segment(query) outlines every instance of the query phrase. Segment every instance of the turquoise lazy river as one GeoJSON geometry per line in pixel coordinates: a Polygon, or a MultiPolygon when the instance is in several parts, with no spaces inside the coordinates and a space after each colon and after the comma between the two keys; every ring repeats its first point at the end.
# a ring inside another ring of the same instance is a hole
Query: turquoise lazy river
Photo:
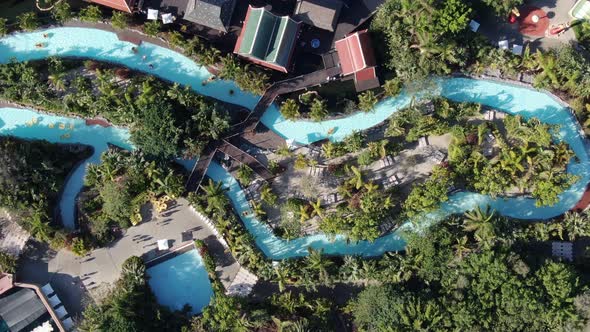
{"type": "MultiPolygon", "coordinates": [[[[547,94],[527,88],[497,82],[459,78],[438,79],[435,86],[424,93],[431,95],[440,95],[456,101],[478,102],[509,113],[538,118],[543,122],[560,125],[560,129],[555,138],[567,142],[576,154],[576,159],[569,164],[568,171],[580,177],[579,181],[560,196],[560,201],[553,207],[535,208],[534,200],[522,198],[504,199],[492,199],[488,196],[466,192],[455,194],[436,211],[425,216],[433,221],[439,220],[448,215],[472,209],[479,205],[489,205],[503,215],[525,219],[544,219],[554,217],[567,211],[579,201],[590,178],[588,151],[585,140],[580,132],[576,121],[567,108],[547,94]]],[[[204,86],[200,83],[211,75],[207,71],[179,53],[148,43],[141,44],[139,57],[131,52],[132,44],[118,40],[115,34],[95,29],[75,28],[57,28],[41,32],[12,35],[0,40],[0,62],[6,62],[13,57],[20,61],[45,58],[49,56],[82,57],[111,62],[156,75],[168,80],[191,86],[196,92],[252,109],[259,97],[240,91],[233,82],[217,81],[204,86]],[[34,46],[39,41],[47,42],[47,47],[38,50],[34,46]],[[43,40],[42,33],[50,33],[48,40],[43,40]],[[147,63],[141,60],[142,53],[148,56],[147,63]],[[148,68],[149,62],[154,64],[154,70],[148,68]],[[236,91],[233,95],[228,90],[236,91]]],[[[342,236],[331,239],[322,234],[285,241],[274,236],[270,228],[250,215],[241,218],[263,252],[272,259],[281,259],[306,255],[308,246],[324,249],[324,253],[340,255],[354,254],[372,256],[388,251],[401,250],[406,245],[399,235],[394,233],[370,242],[349,243],[342,236]]],[[[83,125],[83,121],[37,114],[30,111],[2,109],[0,113],[0,134],[8,134],[26,138],[39,138],[62,142],[59,131],[54,132],[47,125],[50,121],[76,122],[67,143],[83,143],[93,145],[97,151],[88,162],[97,162],[99,153],[105,150],[107,141],[130,148],[127,130],[83,125]],[[37,124],[27,127],[25,123],[35,116],[41,117],[37,124]]],[[[380,102],[371,114],[355,114],[345,118],[316,123],[304,121],[287,121],[282,118],[275,105],[271,106],[261,120],[274,131],[286,138],[292,138],[301,143],[307,143],[326,138],[328,130],[334,129],[331,140],[339,140],[353,131],[368,128],[377,124],[410,102],[411,96],[403,93],[399,96],[380,102]]],[[[207,174],[216,181],[222,181],[229,189],[228,194],[239,213],[251,210],[244,194],[233,177],[217,164],[213,163],[207,174]]],[[[75,195],[81,186],[85,167],[79,167],[68,183],[61,203],[63,223],[73,225],[73,201],[69,195],[75,195]]]]}

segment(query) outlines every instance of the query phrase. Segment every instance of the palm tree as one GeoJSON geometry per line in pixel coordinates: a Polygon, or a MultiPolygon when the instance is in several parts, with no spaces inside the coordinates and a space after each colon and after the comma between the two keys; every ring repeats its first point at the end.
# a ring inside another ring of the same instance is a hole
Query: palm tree
{"type": "Polygon", "coordinates": [[[333,142],[329,141],[322,145],[322,151],[323,151],[326,158],[329,159],[330,159],[335,156],[336,152],[336,146],[333,142]]]}
{"type": "Polygon", "coordinates": [[[300,221],[303,223],[311,218],[309,213],[308,211],[309,205],[301,205],[299,208],[300,221]]]}
{"type": "Polygon", "coordinates": [[[252,207],[253,213],[258,217],[262,217],[266,215],[266,213],[262,207],[262,204],[257,202],[253,200],[251,200],[250,203],[252,207]]]}
{"type": "Polygon", "coordinates": [[[276,332],[280,332],[287,331],[286,329],[292,326],[293,326],[294,323],[291,321],[287,321],[289,320],[284,321],[279,318],[275,316],[271,316],[272,320],[275,324],[276,326],[276,332]]]}
{"type": "Polygon", "coordinates": [[[578,237],[583,236],[587,236],[590,232],[590,221],[586,214],[582,214],[575,212],[566,212],[563,219],[564,227],[567,233],[568,237],[570,241],[575,241],[578,237]]]}
{"type": "Polygon", "coordinates": [[[222,187],[222,182],[215,182],[210,178],[207,186],[203,187],[207,201],[208,206],[206,210],[209,212],[213,209],[217,210],[220,213],[224,213],[227,205],[229,204],[228,198],[225,195],[226,189],[222,187]]]}
{"type": "Polygon", "coordinates": [[[47,242],[51,239],[51,234],[53,231],[51,227],[47,221],[43,221],[48,219],[47,215],[42,211],[37,210],[33,212],[26,220],[26,223],[28,227],[29,232],[38,240],[43,242],[47,242]]]}
{"type": "Polygon", "coordinates": [[[557,87],[561,84],[557,76],[557,68],[555,56],[551,53],[544,53],[537,49],[536,57],[537,57],[538,69],[543,71],[536,77],[536,80],[541,81],[548,79],[554,87],[557,87]]]}
{"type": "Polygon", "coordinates": [[[275,280],[278,284],[279,288],[279,291],[282,293],[285,289],[288,278],[286,269],[283,268],[279,265],[274,268],[275,276],[275,280]]]}
{"type": "Polygon", "coordinates": [[[457,239],[457,243],[452,247],[455,249],[455,253],[459,258],[463,258],[465,254],[471,251],[471,250],[468,246],[468,240],[467,236],[460,237],[462,238],[457,239]]]}
{"type": "Polygon", "coordinates": [[[366,190],[367,190],[367,193],[371,193],[377,190],[379,187],[376,183],[375,185],[372,181],[364,185],[366,190]]]}
{"type": "Polygon", "coordinates": [[[271,187],[267,184],[265,184],[260,190],[260,196],[263,201],[270,205],[274,205],[276,204],[278,199],[277,195],[273,192],[271,187]]]}
{"type": "Polygon", "coordinates": [[[494,211],[490,211],[490,207],[488,205],[483,211],[479,205],[476,209],[465,213],[464,215],[465,217],[463,225],[464,229],[469,232],[474,232],[476,239],[480,242],[486,242],[494,238],[495,232],[493,221],[494,219],[494,211]]]}
{"type": "Polygon", "coordinates": [[[357,190],[360,190],[363,186],[364,185],[362,172],[355,166],[351,166],[350,168],[351,172],[352,170],[353,176],[349,181],[357,190]]]}
{"type": "Polygon", "coordinates": [[[308,247],[308,251],[309,255],[305,258],[306,264],[306,268],[313,272],[318,273],[320,280],[328,284],[330,276],[328,270],[334,263],[322,255],[323,249],[316,250],[311,247],[308,247]]]}
{"type": "Polygon", "coordinates": [[[321,206],[321,201],[319,197],[316,202],[310,202],[310,206],[312,207],[312,211],[311,216],[312,218],[315,214],[316,215],[322,219],[324,219],[324,217],[323,210],[321,206]]]}
{"type": "Polygon", "coordinates": [[[63,91],[66,89],[65,74],[66,73],[60,72],[54,72],[48,76],[48,79],[55,88],[55,89],[59,91],[63,91]]]}

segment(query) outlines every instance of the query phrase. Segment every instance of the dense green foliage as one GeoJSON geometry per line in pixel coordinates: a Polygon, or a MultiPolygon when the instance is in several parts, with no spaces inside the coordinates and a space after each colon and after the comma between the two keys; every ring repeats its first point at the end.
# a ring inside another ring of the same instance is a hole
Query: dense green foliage
{"type": "Polygon", "coordinates": [[[30,63],[11,63],[0,66],[0,97],[9,100],[45,109],[52,112],[74,114],[84,117],[102,116],[115,124],[131,126],[131,140],[150,157],[165,158],[182,155],[192,157],[198,155],[203,147],[212,139],[218,139],[223,132],[229,128],[229,119],[227,113],[217,103],[195,93],[188,87],[166,84],[152,77],[136,75],[129,79],[130,71],[124,70],[100,69],[100,65],[94,62],[86,62],[87,71],[95,75],[95,81],[79,74],[72,79],[67,78],[68,69],[79,70],[79,62],[50,58],[46,62],[30,63]]]}
{"type": "Polygon", "coordinates": [[[403,330],[432,330],[441,331],[472,330],[501,331],[553,331],[579,329],[587,316],[588,311],[586,282],[581,270],[570,264],[539,256],[541,244],[529,241],[546,239],[537,237],[538,229],[552,229],[561,222],[551,223],[522,224],[494,216],[487,211],[477,210],[463,218],[454,216],[424,233],[410,236],[405,256],[401,257],[400,273],[404,273],[404,278],[380,285],[367,288],[350,304],[349,309],[358,328],[364,331],[403,330]]]}
{"type": "Polygon", "coordinates": [[[503,122],[504,135],[494,123],[484,123],[475,128],[471,129],[464,127],[453,131],[453,140],[449,150],[449,163],[459,178],[465,182],[468,189],[473,190],[494,196],[511,192],[516,193],[530,195],[536,199],[538,206],[553,205],[558,201],[558,195],[573,184],[578,178],[566,172],[566,166],[574,155],[573,151],[564,143],[553,143],[551,132],[558,128],[542,123],[536,119],[525,121],[519,116],[507,116],[503,122]],[[499,152],[488,157],[484,157],[486,147],[490,150],[490,136],[499,148],[499,152]]]}
{"type": "Polygon", "coordinates": [[[433,170],[432,175],[422,183],[414,184],[410,193],[403,204],[404,210],[409,217],[412,217],[418,214],[435,210],[443,202],[448,201],[448,193],[453,182],[453,175],[448,169],[440,167],[435,167],[433,170]]]}
{"type": "Polygon", "coordinates": [[[6,252],[0,251],[0,272],[9,273],[9,274],[13,274],[16,272],[17,262],[16,258],[6,252]]]}
{"type": "Polygon", "coordinates": [[[93,241],[98,245],[102,245],[113,239],[112,226],[126,228],[143,220],[140,213],[141,206],[148,202],[155,202],[157,198],[166,195],[171,198],[175,198],[181,195],[184,189],[184,180],[181,176],[174,173],[169,164],[148,161],[139,153],[132,153],[109,151],[102,155],[100,165],[92,164],[88,167],[85,185],[89,188],[85,193],[86,198],[83,202],[82,209],[86,223],[83,225],[89,232],[93,241]]]}
{"type": "Polygon", "coordinates": [[[167,309],[158,305],[147,281],[146,268],[141,258],[132,256],[123,263],[121,276],[112,289],[102,302],[88,305],[84,312],[82,320],[77,330],[88,332],[97,331],[129,332],[136,331],[180,331],[183,326],[188,326],[188,320],[185,312],[177,313],[172,313],[167,309]]]}
{"type": "Polygon", "coordinates": [[[61,248],[66,244],[64,234],[51,225],[51,218],[58,201],[58,195],[63,186],[68,175],[80,161],[89,157],[91,153],[90,149],[82,146],[67,146],[55,144],[44,141],[29,141],[5,136],[0,138],[0,207],[4,207],[16,212],[19,216],[19,223],[38,240],[48,242],[55,248],[61,248]]]}
{"type": "Polygon", "coordinates": [[[422,1],[400,0],[388,0],[378,10],[372,23],[371,28],[375,36],[386,48],[382,53],[386,58],[383,62],[384,66],[405,82],[418,78],[422,78],[431,73],[442,74],[447,74],[466,63],[469,53],[463,45],[463,41],[466,37],[466,30],[471,14],[471,9],[460,1],[452,0],[439,1],[429,0],[422,1]]]}

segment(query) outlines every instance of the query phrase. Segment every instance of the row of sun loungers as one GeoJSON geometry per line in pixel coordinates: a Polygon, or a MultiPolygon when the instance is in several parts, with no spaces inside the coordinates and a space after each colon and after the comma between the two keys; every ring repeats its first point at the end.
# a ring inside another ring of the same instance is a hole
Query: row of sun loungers
{"type": "Polygon", "coordinates": [[[53,310],[61,321],[66,331],[71,331],[74,325],[71,317],[64,318],[69,315],[55,291],[53,290],[52,286],[48,283],[41,288],[42,293],[46,296],[49,303],[53,310]]]}
{"type": "Polygon", "coordinates": [[[401,181],[399,177],[395,174],[394,174],[390,176],[383,181],[383,186],[385,190],[389,189],[393,187],[401,184],[401,181]]]}
{"type": "Polygon", "coordinates": [[[380,160],[381,165],[381,169],[382,168],[393,166],[393,165],[395,161],[394,157],[390,155],[389,155],[384,158],[380,160]]]}
{"type": "Polygon", "coordinates": [[[309,167],[309,174],[316,177],[324,176],[326,173],[326,167],[320,166],[311,166],[313,167],[309,167]]]}

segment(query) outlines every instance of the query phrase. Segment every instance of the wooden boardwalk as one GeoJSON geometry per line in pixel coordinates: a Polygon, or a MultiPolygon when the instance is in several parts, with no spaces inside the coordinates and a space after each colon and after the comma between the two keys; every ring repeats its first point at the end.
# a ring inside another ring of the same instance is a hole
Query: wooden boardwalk
{"type": "Polygon", "coordinates": [[[195,165],[189,177],[186,187],[187,192],[198,190],[208,167],[217,151],[223,152],[235,160],[249,166],[252,170],[267,181],[275,176],[266,168],[267,167],[255,158],[232,143],[243,140],[252,145],[267,150],[271,150],[285,144],[285,139],[277,134],[260,122],[264,113],[279,95],[293,92],[326,83],[328,79],[341,73],[341,69],[336,67],[321,70],[305,75],[278,82],[271,85],[245,120],[231,127],[224,140],[212,142],[207,146],[203,155],[195,165]]]}

